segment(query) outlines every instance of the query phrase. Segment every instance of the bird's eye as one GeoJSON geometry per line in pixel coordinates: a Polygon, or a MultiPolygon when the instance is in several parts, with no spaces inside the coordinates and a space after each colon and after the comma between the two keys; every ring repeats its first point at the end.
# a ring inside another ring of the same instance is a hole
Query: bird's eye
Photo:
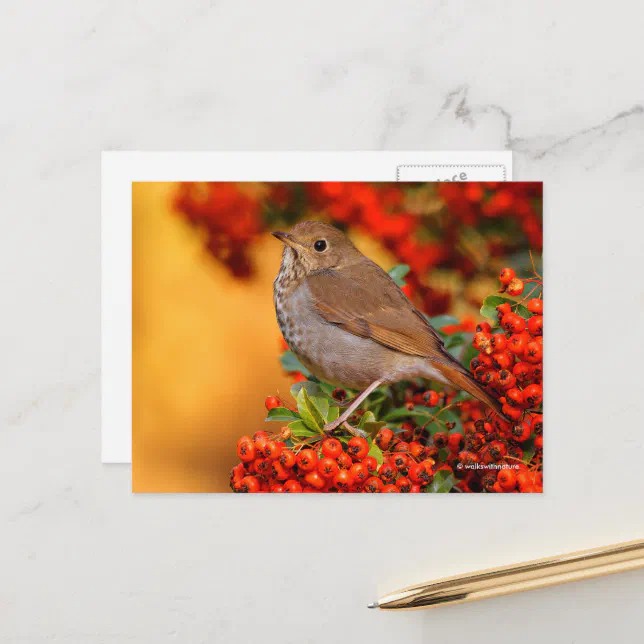
{"type": "Polygon", "coordinates": [[[320,253],[325,251],[327,247],[327,243],[325,240],[321,239],[322,240],[317,240],[314,244],[314,248],[317,252],[321,252],[320,253]]]}

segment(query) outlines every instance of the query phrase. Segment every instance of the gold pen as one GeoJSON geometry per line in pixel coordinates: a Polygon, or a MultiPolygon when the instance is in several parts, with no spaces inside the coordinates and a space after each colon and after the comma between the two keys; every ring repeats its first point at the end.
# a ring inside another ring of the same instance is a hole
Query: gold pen
{"type": "Polygon", "coordinates": [[[523,563],[446,578],[406,588],[386,595],[367,607],[389,610],[407,610],[461,603],[483,599],[621,572],[644,567],[644,539],[535,560],[523,563]]]}

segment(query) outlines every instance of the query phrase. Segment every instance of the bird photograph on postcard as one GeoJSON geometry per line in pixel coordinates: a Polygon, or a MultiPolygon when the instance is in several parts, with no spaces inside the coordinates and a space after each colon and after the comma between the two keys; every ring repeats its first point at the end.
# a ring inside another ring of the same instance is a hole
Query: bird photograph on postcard
{"type": "Polygon", "coordinates": [[[542,183],[541,182],[319,182],[135,184],[133,192],[134,312],[133,488],[137,491],[225,491],[252,493],[534,493],[543,492],[543,350],[542,183]],[[169,219],[148,216],[165,210],[169,219]]]}

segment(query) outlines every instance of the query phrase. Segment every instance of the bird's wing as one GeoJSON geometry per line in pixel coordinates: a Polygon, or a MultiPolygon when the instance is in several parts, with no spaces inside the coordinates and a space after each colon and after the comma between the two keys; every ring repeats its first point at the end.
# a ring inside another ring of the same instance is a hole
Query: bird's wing
{"type": "Polygon", "coordinates": [[[306,279],[311,295],[314,308],[327,322],[334,324],[357,336],[368,338],[390,348],[407,354],[428,357],[451,365],[454,359],[445,351],[442,339],[393,281],[380,267],[370,261],[338,270],[325,269],[312,272],[306,279]]]}

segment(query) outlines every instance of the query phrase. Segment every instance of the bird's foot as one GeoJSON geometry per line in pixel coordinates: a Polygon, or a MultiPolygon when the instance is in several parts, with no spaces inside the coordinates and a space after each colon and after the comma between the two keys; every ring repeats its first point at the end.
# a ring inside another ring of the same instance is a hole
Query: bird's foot
{"type": "Polygon", "coordinates": [[[340,425],[344,428],[351,434],[354,436],[358,436],[366,438],[367,434],[362,430],[358,428],[352,426],[347,422],[342,420],[342,418],[338,418],[338,419],[332,422],[326,424],[323,429],[325,433],[330,434],[336,430],[340,425]]]}
{"type": "Polygon", "coordinates": [[[348,422],[344,422],[342,426],[354,436],[365,438],[367,437],[367,433],[364,431],[358,428],[351,426],[348,422]]]}
{"type": "Polygon", "coordinates": [[[341,418],[339,418],[334,421],[328,423],[324,426],[323,431],[328,434],[332,433],[336,428],[340,426],[343,422],[341,418]]]}

